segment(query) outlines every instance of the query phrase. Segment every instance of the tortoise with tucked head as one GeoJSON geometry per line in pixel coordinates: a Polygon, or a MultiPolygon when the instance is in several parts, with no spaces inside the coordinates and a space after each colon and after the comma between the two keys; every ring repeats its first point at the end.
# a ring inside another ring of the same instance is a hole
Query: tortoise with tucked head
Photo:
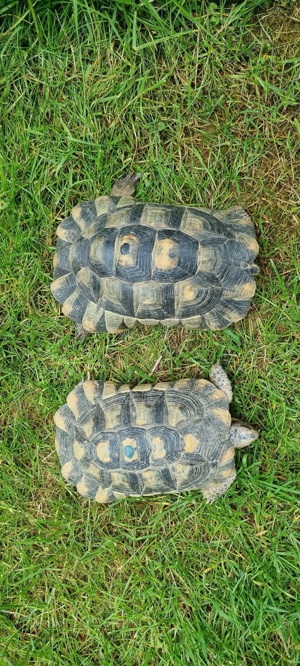
{"type": "Polygon", "coordinates": [[[200,489],[205,498],[211,502],[223,494],[235,479],[235,449],[247,446],[259,436],[252,427],[240,422],[232,422],[229,410],[232,393],[229,379],[220,364],[211,367],[210,376],[211,381],[183,379],[174,383],[159,383],[154,386],[140,385],[133,389],[126,385],[120,386],[112,382],[88,381],[79,384],[68,396],[67,403],[58,410],[54,418],[56,425],[56,446],[64,478],[76,486],[79,493],[100,502],[108,502],[128,496],[152,495],[166,493],[177,493],[192,489],[200,489]]]}
{"type": "Polygon", "coordinates": [[[248,214],[238,205],[223,211],[184,206],[137,203],[132,196],[139,176],[131,174],[114,184],[111,194],[76,206],[57,229],[58,240],[54,260],[54,280],[51,286],[52,293],[63,306],[62,312],[76,323],[79,333],[84,335],[98,331],[118,332],[134,326],[136,322],[147,324],[182,325],[187,328],[204,329],[222,329],[241,319],[247,314],[255,288],[254,275],[260,271],[254,263],[258,250],[254,227],[248,214]]]}

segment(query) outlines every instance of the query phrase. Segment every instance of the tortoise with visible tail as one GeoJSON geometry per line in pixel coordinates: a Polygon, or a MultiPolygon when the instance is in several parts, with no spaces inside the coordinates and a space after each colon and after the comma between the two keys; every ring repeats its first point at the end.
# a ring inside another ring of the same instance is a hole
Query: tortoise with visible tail
{"type": "Polygon", "coordinates": [[[159,383],[154,386],[140,385],[132,389],[126,385],[120,386],[112,382],[88,381],[79,384],[68,396],[67,403],[58,410],[55,416],[56,430],[56,446],[64,478],[76,486],[79,493],[98,502],[108,502],[128,496],[146,496],[165,493],[177,493],[192,489],[200,489],[207,501],[212,502],[227,490],[236,477],[235,462],[235,449],[247,446],[258,437],[257,431],[245,424],[232,421],[229,410],[232,394],[230,382],[220,364],[211,367],[210,381],[185,379],[171,383],[159,383]]]}
{"type": "Polygon", "coordinates": [[[81,336],[98,331],[118,332],[133,327],[136,323],[174,325],[178,324],[195,329],[222,329],[241,319],[247,314],[256,287],[254,277],[259,271],[254,262],[258,249],[254,227],[248,214],[238,205],[223,211],[184,206],[136,203],[133,195],[139,176],[131,174],[115,183],[109,196],[101,196],[95,200],[76,206],[57,229],[58,240],[54,260],[54,280],[51,286],[52,294],[63,305],[62,312],[76,323],[81,336]]]}

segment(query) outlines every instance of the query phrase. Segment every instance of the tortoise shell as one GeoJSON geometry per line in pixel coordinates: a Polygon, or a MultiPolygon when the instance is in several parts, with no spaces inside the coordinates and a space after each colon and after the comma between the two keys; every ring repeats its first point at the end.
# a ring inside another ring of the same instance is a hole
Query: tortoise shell
{"type": "Polygon", "coordinates": [[[260,271],[253,262],[259,250],[252,221],[245,211],[237,206],[221,211],[181,206],[136,203],[132,196],[104,196],[75,207],[57,229],[58,240],[54,260],[54,280],[51,287],[54,297],[63,304],[62,312],[88,333],[99,331],[117,332],[134,326],[136,322],[147,324],[182,325],[188,328],[207,329],[221,329],[242,318],[247,314],[255,288],[253,276],[260,271]]]}
{"type": "Polygon", "coordinates": [[[142,385],[132,389],[126,385],[120,386],[112,382],[88,381],[79,384],[68,396],[67,403],[58,410],[54,418],[56,426],[56,448],[62,468],[62,474],[65,479],[76,486],[79,493],[100,502],[107,502],[128,496],[135,496],[173,493],[198,488],[209,501],[222,494],[231,484],[235,477],[234,447],[229,438],[231,419],[228,400],[224,392],[208,380],[184,380],[173,383],[159,383],[154,386],[142,385]]]}

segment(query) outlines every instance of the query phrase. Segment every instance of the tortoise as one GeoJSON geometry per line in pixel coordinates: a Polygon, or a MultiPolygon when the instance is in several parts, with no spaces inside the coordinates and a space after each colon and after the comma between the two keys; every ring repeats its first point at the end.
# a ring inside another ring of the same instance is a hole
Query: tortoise
{"type": "Polygon", "coordinates": [[[235,449],[247,446],[257,438],[258,434],[252,427],[237,421],[232,421],[229,410],[232,393],[230,382],[224,370],[218,363],[210,369],[210,380],[183,379],[172,383],[164,382],[153,385],[139,385],[132,389],[127,385],[91,380],[78,384],[68,397],[67,402],[56,413],[54,419],[56,426],[56,448],[62,468],[62,474],[65,479],[76,486],[81,495],[103,503],[131,496],[146,496],[165,493],[178,493],[192,489],[200,489],[207,501],[212,502],[229,488],[236,476],[235,463],[235,449]]]}
{"type": "Polygon", "coordinates": [[[52,294],[62,305],[62,312],[76,323],[79,334],[83,336],[98,331],[114,333],[133,327],[137,322],[145,324],[181,325],[194,329],[222,329],[241,319],[247,314],[256,285],[253,276],[260,272],[254,261],[259,249],[253,224],[248,214],[237,205],[223,211],[184,206],[137,203],[132,196],[140,175],[130,174],[115,183],[110,194],[76,206],[68,217],[59,224],[57,231],[58,238],[54,260],[54,280],[51,285],[52,294]]]}

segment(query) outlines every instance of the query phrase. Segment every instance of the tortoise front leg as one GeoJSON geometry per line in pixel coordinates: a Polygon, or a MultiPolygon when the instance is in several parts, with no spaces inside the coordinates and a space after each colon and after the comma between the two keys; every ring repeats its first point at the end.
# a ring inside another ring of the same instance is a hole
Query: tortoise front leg
{"type": "Polygon", "coordinates": [[[212,503],[216,499],[224,494],[234,481],[236,477],[236,471],[234,467],[226,469],[227,476],[225,477],[220,475],[206,484],[205,485],[202,490],[202,493],[207,502],[212,503]]]}

